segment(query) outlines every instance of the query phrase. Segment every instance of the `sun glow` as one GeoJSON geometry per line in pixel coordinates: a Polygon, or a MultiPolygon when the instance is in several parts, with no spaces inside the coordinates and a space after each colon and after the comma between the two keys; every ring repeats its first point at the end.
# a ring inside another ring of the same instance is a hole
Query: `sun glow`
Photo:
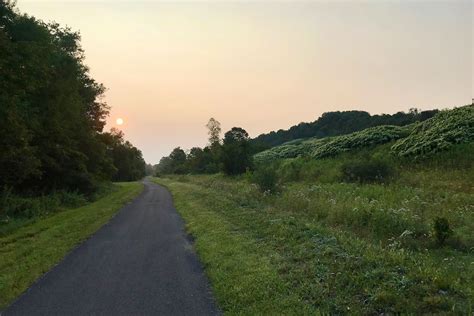
{"type": "Polygon", "coordinates": [[[117,118],[116,121],[117,126],[118,125],[122,125],[124,122],[122,118],[117,118]]]}

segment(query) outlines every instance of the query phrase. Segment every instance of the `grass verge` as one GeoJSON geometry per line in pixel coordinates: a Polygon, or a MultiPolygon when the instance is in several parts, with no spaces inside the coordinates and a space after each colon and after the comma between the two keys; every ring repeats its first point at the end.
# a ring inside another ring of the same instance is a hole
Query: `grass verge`
{"type": "Polygon", "coordinates": [[[425,219],[419,220],[418,212],[430,214],[441,208],[458,214],[452,217],[457,232],[466,244],[471,244],[469,229],[472,222],[473,195],[460,191],[457,196],[450,192],[436,198],[441,189],[436,186],[405,188],[406,183],[383,186],[335,183],[320,183],[313,185],[302,183],[288,184],[280,195],[266,195],[242,178],[227,178],[220,176],[179,176],[154,180],[172,190],[176,207],[186,221],[188,230],[195,238],[195,245],[209,277],[218,303],[226,314],[314,314],[319,312],[335,314],[348,313],[362,314],[421,313],[472,313],[474,275],[473,271],[474,255],[470,247],[459,249],[449,246],[438,248],[430,246],[424,235],[414,238],[410,229],[425,232],[425,219]],[[414,216],[406,216],[393,211],[402,209],[414,216]],[[464,222],[456,220],[458,216],[464,216],[464,222]]]}
{"type": "Polygon", "coordinates": [[[136,181],[132,183],[118,183],[116,190],[94,202],[85,206],[60,212],[25,225],[0,238],[0,310],[4,308],[29,287],[34,281],[62,259],[71,249],[95,232],[113,216],[120,207],[138,195],[142,189],[142,185],[136,181]]]}

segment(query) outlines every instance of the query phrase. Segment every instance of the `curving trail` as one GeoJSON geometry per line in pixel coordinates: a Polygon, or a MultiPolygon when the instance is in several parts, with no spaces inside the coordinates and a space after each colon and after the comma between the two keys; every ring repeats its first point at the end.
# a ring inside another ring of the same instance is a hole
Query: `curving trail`
{"type": "Polygon", "coordinates": [[[190,315],[214,315],[219,313],[213,299],[208,281],[183,229],[183,222],[173,206],[172,198],[167,189],[145,180],[143,193],[132,202],[121,209],[113,219],[90,238],[75,249],[60,263],[38,281],[5,311],[3,315],[190,315]]]}

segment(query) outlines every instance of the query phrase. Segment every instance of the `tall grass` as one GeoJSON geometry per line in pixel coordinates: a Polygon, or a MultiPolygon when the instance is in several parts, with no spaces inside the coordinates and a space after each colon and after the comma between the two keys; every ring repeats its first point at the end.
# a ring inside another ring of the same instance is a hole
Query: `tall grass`
{"type": "Polygon", "coordinates": [[[471,313],[474,300],[474,271],[471,266],[474,261],[474,162],[474,144],[457,145],[449,150],[421,161],[395,157],[390,154],[392,142],[372,149],[364,149],[320,160],[301,158],[278,161],[271,174],[276,174],[280,189],[276,194],[267,194],[247,176],[239,178],[227,178],[220,175],[208,176],[183,176],[176,178],[159,180],[172,190],[178,207],[199,243],[198,250],[204,261],[225,311],[249,310],[253,313],[275,312],[279,309],[285,314],[298,314],[322,312],[333,313],[377,314],[394,313],[471,313]],[[363,163],[372,159],[380,161],[394,170],[389,181],[370,183],[346,181],[342,168],[349,163],[363,163]],[[251,287],[246,283],[248,273],[238,274],[238,262],[251,261],[247,265],[256,266],[252,276],[259,280],[260,262],[265,261],[265,273],[273,278],[251,287]],[[227,235],[238,236],[236,248],[223,255],[220,251],[221,230],[227,235]],[[251,301],[246,292],[258,292],[258,297],[267,297],[274,308],[251,301]],[[242,298],[231,295],[225,282],[232,282],[240,291],[242,298]],[[221,260],[233,273],[231,281],[220,268],[221,260]],[[238,244],[240,238],[245,239],[248,248],[238,244]],[[218,222],[212,225],[205,219],[211,217],[218,222]]]}
{"type": "Polygon", "coordinates": [[[20,195],[15,193],[11,190],[6,188],[0,192],[0,236],[3,236],[24,225],[35,221],[40,218],[48,216],[66,209],[75,208],[79,207],[96,200],[112,192],[118,188],[111,183],[103,183],[97,187],[97,189],[93,195],[86,196],[77,192],[65,191],[56,191],[41,195],[20,195]]]}

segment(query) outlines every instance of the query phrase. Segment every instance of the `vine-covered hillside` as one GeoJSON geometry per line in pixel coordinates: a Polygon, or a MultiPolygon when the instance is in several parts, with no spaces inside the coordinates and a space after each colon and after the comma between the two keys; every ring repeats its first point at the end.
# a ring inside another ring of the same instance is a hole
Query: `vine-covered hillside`
{"type": "Polygon", "coordinates": [[[337,155],[341,153],[396,141],[392,148],[392,154],[400,156],[411,156],[415,157],[426,156],[446,149],[455,144],[468,143],[474,141],[474,106],[469,105],[449,110],[441,111],[433,117],[425,121],[412,124],[403,127],[390,125],[373,127],[346,135],[322,138],[314,138],[294,140],[284,144],[256,154],[254,158],[256,163],[267,162],[283,158],[310,157],[318,159],[337,155]]]}

